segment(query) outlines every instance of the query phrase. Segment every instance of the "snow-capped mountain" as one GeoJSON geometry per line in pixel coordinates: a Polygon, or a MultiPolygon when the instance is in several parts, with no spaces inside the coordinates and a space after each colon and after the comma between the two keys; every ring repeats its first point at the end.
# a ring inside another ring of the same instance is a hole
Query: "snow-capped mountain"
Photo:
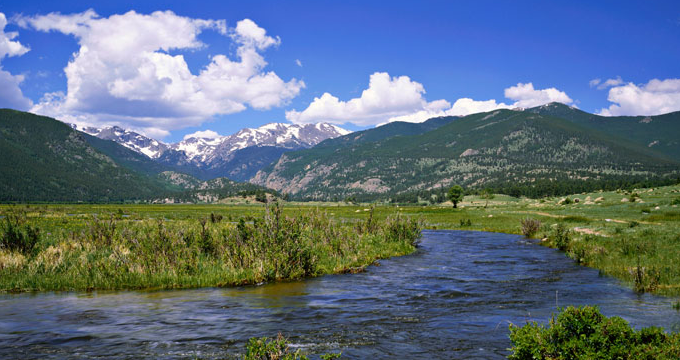
{"type": "Polygon", "coordinates": [[[317,124],[297,125],[278,123],[270,123],[255,129],[249,128],[243,129],[235,134],[215,139],[189,138],[171,146],[174,150],[183,150],[190,160],[206,164],[232,160],[234,152],[253,146],[271,146],[289,149],[309,148],[324,140],[348,134],[349,131],[330,124],[322,123],[317,124]]]}
{"type": "Polygon", "coordinates": [[[185,159],[185,161],[192,161],[200,164],[205,163],[212,155],[225,137],[211,138],[191,137],[183,140],[177,143],[171,144],[169,148],[180,153],[185,159]]]}
{"type": "Polygon", "coordinates": [[[70,124],[73,128],[102,139],[114,141],[124,146],[147,156],[153,159],[157,159],[162,153],[168,150],[168,145],[164,143],[132,131],[123,129],[117,126],[109,127],[101,129],[93,127],[79,127],[73,124],[70,124]]]}
{"type": "Polygon", "coordinates": [[[234,134],[215,138],[190,137],[174,144],[167,144],[132,131],[115,126],[101,129],[92,127],[79,127],[71,124],[73,128],[103,139],[111,140],[147,156],[157,161],[181,170],[201,177],[224,176],[241,179],[252,172],[252,167],[261,168],[270,162],[270,157],[279,155],[285,151],[311,147],[324,140],[348,134],[349,131],[331,124],[323,123],[302,125],[279,123],[271,123],[257,128],[245,128],[234,134]],[[236,159],[239,152],[249,157],[245,162],[241,159],[236,159]],[[241,151],[252,147],[261,149],[245,153],[241,151]],[[239,169],[231,169],[237,165],[239,169]]]}

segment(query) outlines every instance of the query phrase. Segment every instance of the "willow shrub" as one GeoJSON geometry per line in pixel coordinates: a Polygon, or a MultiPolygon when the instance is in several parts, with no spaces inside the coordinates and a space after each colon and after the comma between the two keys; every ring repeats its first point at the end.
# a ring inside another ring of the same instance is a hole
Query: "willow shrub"
{"type": "Polygon", "coordinates": [[[584,306],[586,307],[569,307],[563,310],[557,317],[550,320],[548,328],[535,322],[531,322],[521,327],[510,325],[510,338],[513,345],[511,349],[512,354],[507,357],[512,360],[535,359],[619,359],[623,360],[652,359],[680,359],[680,336],[676,333],[667,335],[662,328],[654,327],[644,328],[638,331],[632,328],[624,319],[615,316],[608,318],[601,314],[597,307],[584,306]]]}
{"type": "Polygon", "coordinates": [[[313,210],[292,216],[283,216],[279,204],[268,207],[260,218],[240,218],[237,222],[215,221],[211,219],[165,221],[156,219],[128,220],[92,218],[85,230],[64,232],[36,244],[32,253],[20,253],[10,248],[0,249],[0,290],[62,290],[148,288],[175,288],[253,284],[269,281],[286,280],[339,272],[350,268],[366,266],[377,259],[410,253],[414,250],[422,227],[421,221],[397,216],[380,221],[370,217],[362,223],[340,222],[328,218],[324,212],[313,210]]]}

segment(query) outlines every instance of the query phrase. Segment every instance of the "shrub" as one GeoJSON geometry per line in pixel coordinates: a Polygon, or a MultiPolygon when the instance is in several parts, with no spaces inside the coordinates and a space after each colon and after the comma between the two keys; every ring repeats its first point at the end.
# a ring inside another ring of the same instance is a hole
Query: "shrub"
{"type": "MultiPolygon", "coordinates": [[[[247,344],[247,351],[244,357],[244,360],[308,360],[308,357],[302,354],[300,348],[294,352],[291,353],[287,339],[286,340],[280,332],[276,339],[268,339],[267,337],[259,338],[250,338],[247,344]]],[[[341,358],[341,353],[329,353],[320,355],[321,360],[332,360],[341,358]]]]}
{"type": "Polygon", "coordinates": [[[255,200],[258,202],[267,203],[268,199],[267,198],[267,194],[263,191],[259,190],[261,191],[257,191],[255,195],[255,200]]]}
{"type": "Polygon", "coordinates": [[[25,254],[32,252],[39,240],[39,232],[38,228],[33,227],[27,223],[27,221],[25,213],[21,211],[10,211],[4,214],[5,216],[0,223],[0,247],[4,248],[10,251],[16,251],[25,254]]]}
{"type": "Polygon", "coordinates": [[[244,360],[304,360],[308,359],[306,356],[302,355],[300,349],[299,349],[294,352],[290,352],[288,343],[281,333],[279,333],[276,339],[268,339],[267,337],[259,338],[250,338],[247,344],[247,351],[244,357],[244,360]]]}
{"type": "Polygon", "coordinates": [[[530,238],[534,236],[537,233],[541,226],[541,222],[539,220],[531,218],[526,218],[521,220],[521,229],[522,233],[525,237],[530,238]]]}
{"type": "Polygon", "coordinates": [[[587,264],[589,255],[588,247],[584,244],[580,242],[576,242],[571,246],[570,251],[570,257],[580,264],[587,264]]]}
{"type": "Polygon", "coordinates": [[[632,193],[629,197],[629,201],[631,202],[635,202],[637,198],[638,200],[640,197],[638,193],[632,193]]]}
{"type": "Polygon", "coordinates": [[[554,242],[558,249],[565,251],[568,249],[571,241],[571,232],[567,227],[560,223],[555,228],[552,235],[551,235],[554,242]]]}
{"type": "Polygon", "coordinates": [[[597,307],[586,306],[577,308],[569,307],[563,310],[558,316],[551,319],[547,328],[535,322],[530,322],[522,327],[510,325],[510,338],[513,345],[508,359],[610,359],[675,359],[680,358],[680,336],[676,334],[666,334],[662,328],[654,327],[644,328],[639,331],[634,330],[626,321],[619,317],[608,318],[602,315],[597,307]]]}
{"type": "Polygon", "coordinates": [[[221,222],[223,218],[223,216],[218,214],[211,213],[210,216],[210,220],[213,224],[221,222]]]}
{"type": "Polygon", "coordinates": [[[472,224],[470,219],[469,218],[467,219],[460,219],[459,224],[460,222],[460,227],[464,227],[471,226],[472,224]]]}

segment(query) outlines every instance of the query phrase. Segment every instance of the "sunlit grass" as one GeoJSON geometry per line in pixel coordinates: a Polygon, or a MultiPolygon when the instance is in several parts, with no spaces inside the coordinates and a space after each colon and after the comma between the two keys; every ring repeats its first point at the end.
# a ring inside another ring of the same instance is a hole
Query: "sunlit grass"
{"type": "Polygon", "coordinates": [[[364,221],[339,221],[328,217],[325,211],[312,209],[283,213],[278,205],[252,212],[246,211],[217,215],[213,212],[195,212],[196,208],[170,214],[153,215],[149,213],[126,216],[126,210],[105,213],[101,207],[80,206],[76,209],[80,215],[71,216],[60,207],[22,207],[5,209],[1,229],[5,235],[11,230],[20,235],[3,238],[3,248],[0,252],[0,289],[7,291],[180,288],[241,285],[300,278],[342,272],[348,269],[364,267],[377,259],[407,254],[413,251],[421,229],[420,221],[398,215],[378,220],[368,215],[364,221]],[[22,239],[22,232],[40,228],[40,241],[29,250],[21,251],[8,248],[14,238],[22,239]]]}

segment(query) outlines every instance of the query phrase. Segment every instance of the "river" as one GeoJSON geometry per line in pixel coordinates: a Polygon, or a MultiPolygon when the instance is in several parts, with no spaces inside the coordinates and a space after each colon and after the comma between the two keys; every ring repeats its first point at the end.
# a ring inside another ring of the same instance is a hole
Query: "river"
{"type": "Polygon", "coordinates": [[[493,233],[452,231],[425,231],[419,249],[412,255],[380,261],[380,266],[370,266],[365,273],[327,276],[302,281],[237,288],[211,288],[167,291],[73,292],[0,295],[0,358],[42,359],[83,358],[228,358],[243,353],[248,337],[275,336],[279,331],[288,337],[293,346],[314,354],[342,351],[345,359],[401,358],[416,359],[503,359],[510,348],[508,325],[533,320],[546,322],[559,305],[599,305],[604,314],[621,316],[637,327],[655,325],[676,331],[680,330],[680,313],[672,308],[673,299],[645,294],[636,294],[613,279],[599,274],[597,270],[579,266],[560,252],[533,244],[519,236],[493,233]]]}

